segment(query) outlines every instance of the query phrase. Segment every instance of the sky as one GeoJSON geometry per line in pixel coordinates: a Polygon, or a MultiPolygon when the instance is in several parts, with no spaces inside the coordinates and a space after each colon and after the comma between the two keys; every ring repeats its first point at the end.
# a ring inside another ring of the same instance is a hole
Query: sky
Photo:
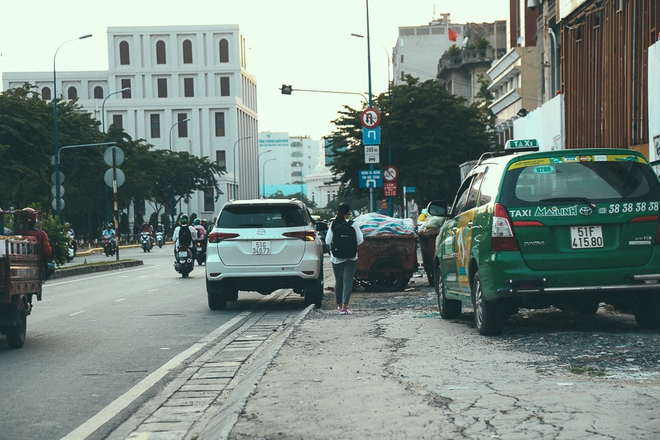
{"type": "MultiPolygon", "coordinates": [[[[52,72],[54,55],[61,43],[91,33],[93,38],[68,43],[58,51],[56,63],[57,71],[103,71],[108,69],[107,28],[117,26],[238,25],[247,47],[247,69],[257,80],[259,131],[287,132],[292,136],[309,136],[317,141],[334,130],[333,122],[344,105],[360,109],[362,99],[356,95],[295,91],[297,89],[367,93],[369,86],[367,40],[350,34],[367,35],[367,0],[193,0],[187,1],[159,0],[0,0],[0,75],[5,72],[52,72]],[[293,85],[293,95],[281,95],[281,84],[293,85]]],[[[398,26],[424,26],[444,13],[449,13],[451,22],[460,24],[470,22],[480,23],[508,19],[508,0],[372,0],[368,2],[371,49],[371,83],[374,96],[386,91],[391,72],[391,52],[397,40],[398,26]]]]}

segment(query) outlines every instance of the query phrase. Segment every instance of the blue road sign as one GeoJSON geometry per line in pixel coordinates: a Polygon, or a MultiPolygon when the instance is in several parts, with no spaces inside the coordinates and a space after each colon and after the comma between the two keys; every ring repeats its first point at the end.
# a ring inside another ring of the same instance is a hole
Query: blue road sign
{"type": "Polygon", "coordinates": [[[381,137],[380,132],[380,126],[372,128],[368,128],[364,127],[363,130],[363,145],[380,145],[380,141],[381,137]]]}
{"type": "Polygon", "coordinates": [[[360,170],[359,178],[360,176],[359,187],[362,188],[379,188],[383,186],[382,174],[382,170],[360,170]]]}

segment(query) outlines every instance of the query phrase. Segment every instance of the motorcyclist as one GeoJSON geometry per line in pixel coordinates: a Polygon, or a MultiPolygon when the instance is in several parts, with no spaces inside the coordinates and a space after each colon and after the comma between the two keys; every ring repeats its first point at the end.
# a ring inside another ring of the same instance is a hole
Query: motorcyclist
{"type": "Polygon", "coordinates": [[[144,221],[143,222],[140,229],[140,235],[145,232],[149,234],[149,237],[150,247],[153,247],[153,244],[155,240],[154,238],[154,234],[153,227],[148,223],[144,221]]]}
{"type": "Polygon", "coordinates": [[[206,252],[206,230],[201,221],[198,217],[193,222],[193,226],[194,228],[197,232],[197,237],[196,241],[200,242],[201,244],[202,251],[206,252]]]}
{"type": "Polygon", "coordinates": [[[158,223],[156,228],[155,230],[156,238],[160,233],[162,236],[163,242],[164,244],[165,236],[165,229],[163,224],[162,223],[158,223]]]}
{"type": "Polygon", "coordinates": [[[175,245],[174,249],[175,256],[180,245],[179,240],[180,232],[182,228],[188,228],[190,232],[191,238],[190,243],[184,244],[190,249],[192,253],[194,259],[195,253],[194,242],[197,238],[197,231],[193,226],[189,224],[189,218],[187,214],[182,214],[179,219],[179,226],[176,227],[173,233],[172,239],[175,245]]]}
{"type": "Polygon", "coordinates": [[[102,238],[109,238],[112,247],[114,251],[115,243],[115,238],[116,234],[112,224],[108,223],[102,233],[102,238]]]}
{"type": "Polygon", "coordinates": [[[77,252],[77,242],[75,238],[75,233],[70,223],[66,222],[65,225],[67,228],[67,236],[69,237],[70,241],[73,250],[74,256],[77,252]]]}

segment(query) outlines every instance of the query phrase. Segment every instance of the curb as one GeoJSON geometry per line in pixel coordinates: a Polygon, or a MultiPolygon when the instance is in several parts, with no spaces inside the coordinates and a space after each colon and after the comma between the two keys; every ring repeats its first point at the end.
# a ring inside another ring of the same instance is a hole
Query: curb
{"type": "Polygon", "coordinates": [[[49,277],[49,280],[59,279],[67,277],[81,275],[98,272],[102,272],[136,266],[143,265],[143,260],[129,260],[127,261],[103,264],[91,264],[87,266],[58,269],[49,277]]]}

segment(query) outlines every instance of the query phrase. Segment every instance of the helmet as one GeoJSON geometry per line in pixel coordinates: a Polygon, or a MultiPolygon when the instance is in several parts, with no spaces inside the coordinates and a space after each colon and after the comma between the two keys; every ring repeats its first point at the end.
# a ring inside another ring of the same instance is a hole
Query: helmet
{"type": "Polygon", "coordinates": [[[207,224],[207,220],[206,219],[202,219],[201,222],[202,225],[206,225],[207,224]]]}
{"type": "Polygon", "coordinates": [[[112,228],[113,226],[113,224],[112,223],[108,223],[106,226],[106,228],[112,228]]]}
{"type": "Polygon", "coordinates": [[[36,221],[36,212],[33,208],[29,207],[27,207],[22,210],[28,213],[28,220],[32,222],[36,221]]]}
{"type": "Polygon", "coordinates": [[[197,218],[193,221],[193,225],[198,225],[200,224],[200,220],[201,219],[197,218]]]}
{"type": "Polygon", "coordinates": [[[189,218],[187,214],[184,214],[180,216],[179,220],[181,224],[188,224],[189,220],[189,218]]]}

